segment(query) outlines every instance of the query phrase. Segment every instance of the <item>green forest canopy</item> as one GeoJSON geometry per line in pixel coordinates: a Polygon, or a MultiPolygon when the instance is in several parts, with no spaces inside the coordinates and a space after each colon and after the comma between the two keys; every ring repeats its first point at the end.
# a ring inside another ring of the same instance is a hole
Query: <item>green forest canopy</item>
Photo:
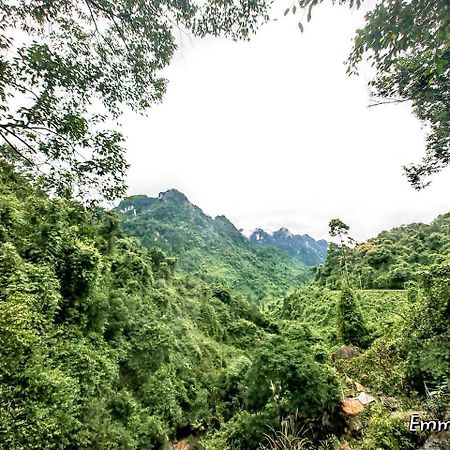
{"type": "MultiPolygon", "coordinates": [[[[363,450],[371,450],[381,441],[391,449],[417,449],[428,435],[409,433],[401,417],[402,411],[423,410],[443,418],[448,397],[450,368],[448,363],[450,276],[449,263],[429,265],[421,283],[416,276],[408,291],[372,291],[349,289],[345,294],[316,283],[300,288],[283,299],[273,299],[261,309],[222,287],[176,273],[173,260],[157,249],[146,249],[135,238],[122,236],[115,214],[100,210],[90,210],[71,200],[48,197],[2,162],[0,182],[0,448],[47,449],[71,448],[100,449],[166,449],[169,442],[187,438],[208,450],[269,450],[285,431],[292,443],[301,438],[304,449],[336,448],[346,440],[363,450]],[[343,396],[356,396],[355,379],[377,398],[358,420],[360,432],[346,432],[346,419],[341,410],[343,396]],[[359,356],[351,360],[334,359],[333,354],[343,343],[359,350],[359,356]],[[293,428],[286,429],[286,418],[293,428]],[[355,326],[355,316],[361,325],[355,326]]],[[[409,227],[391,232],[403,242],[404,253],[408,256],[409,227]]],[[[436,232],[436,224],[420,228],[425,242],[436,232]]],[[[446,215],[435,222],[446,227],[446,215]]]]}
{"type": "Polygon", "coordinates": [[[341,260],[343,252],[347,251],[347,265],[350,279],[353,286],[369,289],[403,289],[406,282],[418,280],[421,272],[431,267],[450,263],[450,213],[438,216],[430,225],[420,223],[404,226],[380,233],[377,237],[356,245],[352,248],[331,244],[326,262],[316,273],[316,277],[319,283],[334,288],[338,288],[341,275],[341,260]]]}
{"type": "MultiPolygon", "coordinates": [[[[354,248],[335,247],[318,273],[316,282],[265,304],[261,309],[221,286],[176,273],[174,260],[160,250],[144,248],[136,238],[123,236],[114,213],[84,206],[69,197],[90,198],[118,198],[123,194],[126,165],[121,134],[105,125],[118,118],[124,103],[140,112],[161,99],[167,84],[159,75],[175,51],[174,31],[180,27],[200,36],[208,34],[246,38],[269,18],[266,1],[192,3],[125,0],[112,3],[105,0],[38,2],[8,0],[0,3],[0,132],[2,157],[0,168],[0,445],[4,449],[166,449],[169,443],[188,436],[209,450],[257,450],[288,442],[304,448],[337,448],[346,441],[356,448],[418,449],[428,437],[425,433],[409,433],[402,418],[411,411],[424,411],[428,416],[444,418],[449,401],[450,319],[449,215],[442,216],[430,225],[413,225],[385,233],[354,248]],[[377,397],[354,422],[353,430],[341,407],[342,399],[356,396],[360,385],[377,397]],[[352,344],[352,359],[335,358],[337,348],[352,344]],[[342,251],[349,271],[342,290],[342,251]],[[90,111],[92,102],[101,104],[101,113],[90,111]]],[[[367,14],[365,27],[358,32],[348,68],[352,71],[364,55],[369,54],[378,74],[371,84],[374,95],[385,101],[411,101],[414,113],[429,129],[424,163],[407,169],[407,175],[415,187],[426,185],[426,177],[449,164],[449,2],[385,0],[367,14]]],[[[321,1],[299,0],[297,6],[309,10],[321,1]]]]}
{"type": "Polygon", "coordinates": [[[110,200],[121,197],[125,192],[125,177],[127,166],[124,154],[123,137],[116,127],[111,127],[119,118],[125,106],[142,113],[161,100],[166,90],[167,81],[161,76],[161,70],[169,64],[176,48],[176,35],[182,30],[195,36],[224,35],[237,39],[245,38],[267,20],[268,6],[264,0],[248,0],[237,3],[212,0],[207,2],[184,1],[96,0],[68,1],[62,0],[49,2],[17,0],[5,0],[0,3],[0,141],[3,156],[17,166],[45,179],[47,185],[61,195],[71,195],[90,200],[100,197],[110,200]]]}

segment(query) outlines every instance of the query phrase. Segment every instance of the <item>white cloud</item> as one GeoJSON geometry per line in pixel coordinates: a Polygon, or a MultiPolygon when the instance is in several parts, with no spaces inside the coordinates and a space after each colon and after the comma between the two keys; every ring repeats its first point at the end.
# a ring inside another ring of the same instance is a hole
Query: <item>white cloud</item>
{"type": "Polygon", "coordinates": [[[172,187],[178,188],[209,215],[225,214],[238,228],[252,229],[258,226],[272,230],[285,226],[295,233],[307,233],[317,238],[327,238],[327,226],[330,218],[339,217],[350,225],[356,239],[365,239],[385,229],[414,221],[429,221],[440,213],[450,211],[450,179],[448,170],[437,176],[432,186],[422,192],[413,191],[403,176],[401,166],[420,159],[424,151],[424,132],[406,104],[368,108],[368,68],[363,67],[360,77],[347,77],[343,63],[349,53],[355,29],[362,24],[362,11],[350,13],[346,8],[320,6],[302,35],[296,26],[296,18],[288,18],[266,25],[250,43],[211,39],[184,41],[183,48],[167,71],[169,87],[163,104],[153,108],[147,117],[138,117],[130,113],[126,115],[124,129],[127,136],[130,194],[142,193],[153,196],[172,187]]]}

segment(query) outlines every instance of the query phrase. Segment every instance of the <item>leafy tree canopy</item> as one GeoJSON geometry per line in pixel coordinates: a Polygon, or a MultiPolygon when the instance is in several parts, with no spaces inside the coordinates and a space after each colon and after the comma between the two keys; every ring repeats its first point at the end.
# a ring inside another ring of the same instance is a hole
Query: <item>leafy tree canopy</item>
{"type": "Polygon", "coordinates": [[[382,232],[376,237],[350,248],[341,243],[341,246],[331,245],[324,265],[317,270],[316,275],[319,284],[325,284],[330,287],[339,288],[342,276],[344,258],[347,266],[350,285],[354,287],[363,287],[367,289],[404,289],[405,282],[417,280],[422,271],[436,265],[448,264],[450,260],[450,214],[444,214],[435,219],[431,224],[416,223],[382,232]]]}
{"type": "Polygon", "coordinates": [[[339,219],[332,219],[329,224],[330,231],[330,235],[333,237],[341,237],[348,234],[349,226],[347,225],[339,219]]]}
{"type": "Polygon", "coordinates": [[[118,118],[124,105],[140,112],[162,99],[167,84],[160,72],[170,61],[176,48],[176,36],[185,30],[196,36],[213,35],[226,35],[236,38],[245,38],[267,19],[267,3],[263,0],[246,0],[237,2],[210,0],[206,2],[183,1],[123,0],[113,1],[105,0],[60,0],[49,2],[34,0],[5,0],[0,3],[0,147],[3,157],[42,177],[57,193],[92,197],[99,193],[108,200],[124,195],[124,178],[127,167],[124,155],[122,134],[111,126],[118,118]]]}

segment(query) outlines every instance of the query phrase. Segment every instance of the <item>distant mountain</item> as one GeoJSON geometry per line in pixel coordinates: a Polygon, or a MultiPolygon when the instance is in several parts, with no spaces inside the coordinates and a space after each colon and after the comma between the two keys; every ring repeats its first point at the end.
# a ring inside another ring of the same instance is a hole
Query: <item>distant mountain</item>
{"type": "Polygon", "coordinates": [[[249,240],[255,244],[275,247],[285,251],[292,256],[308,266],[313,266],[323,263],[327,255],[328,242],[324,240],[317,241],[308,235],[295,235],[291,233],[285,228],[280,228],[279,230],[271,234],[261,229],[257,229],[250,235],[249,240]]]}
{"type": "MultiPolygon", "coordinates": [[[[208,282],[223,282],[250,299],[261,299],[266,297],[282,295],[309,279],[311,272],[307,266],[312,265],[310,256],[304,263],[301,255],[308,254],[303,250],[297,254],[289,248],[275,245],[263,245],[257,244],[243,236],[240,232],[225,216],[209,217],[198,207],[189,202],[186,195],[174,189],[161,193],[155,198],[139,195],[129,197],[122,201],[116,209],[122,219],[123,230],[128,235],[137,237],[146,246],[159,248],[168,254],[177,257],[177,264],[179,271],[199,277],[208,282]]],[[[311,246],[316,242],[312,240],[311,246]]]]}

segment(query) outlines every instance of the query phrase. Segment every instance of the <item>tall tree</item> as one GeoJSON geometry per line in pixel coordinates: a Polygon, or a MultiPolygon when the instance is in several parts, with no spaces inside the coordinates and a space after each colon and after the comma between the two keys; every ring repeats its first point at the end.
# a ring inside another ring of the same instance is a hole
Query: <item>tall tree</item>
{"type": "Polygon", "coordinates": [[[239,2],[212,0],[201,2],[190,0],[53,0],[2,0],[0,4],[0,148],[2,157],[41,177],[59,193],[82,196],[101,196],[107,199],[113,199],[124,194],[124,178],[127,166],[124,156],[123,138],[115,125],[124,106],[140,112],[162,99],[167,85],[160,72],[170,61],[176,48],[176,36],[184,31],[197,36],[212,35],[227,35],[236,39],[248,37],[262,23],[267,20],[267,4],[265,0],[243,0],[239,2]]]}
{"type": "Polygon", "coordinates": [[[340,252],[341,252],[340,261],[342,277],[342,280],[348,287],[349,283],[348,262],[348,246],[354,243],[354,239],[348,236],[349,226],[337,218],[338,219],[332,219],[329,224],[330,231],[329,232],[330,236],[334,237],[338,237],[341,245],[340,252]]]}
{"type": "Polygon", "coordinates": [[[341,281],[341,290],[339,300],[337,306],[337,331],[342,342],[363,348],[367,346],[369,333],[357,303],[356,296],[350,285],[348,266],[348,254],[349,246],[356,242],[348,234],[350,227],[339,219],[332,219],[329,224],[330,231],[329,234],[333,237],[338,237],[341,245],[340,249],[341,255],[340,261],[342,278],[341,281]]]}

